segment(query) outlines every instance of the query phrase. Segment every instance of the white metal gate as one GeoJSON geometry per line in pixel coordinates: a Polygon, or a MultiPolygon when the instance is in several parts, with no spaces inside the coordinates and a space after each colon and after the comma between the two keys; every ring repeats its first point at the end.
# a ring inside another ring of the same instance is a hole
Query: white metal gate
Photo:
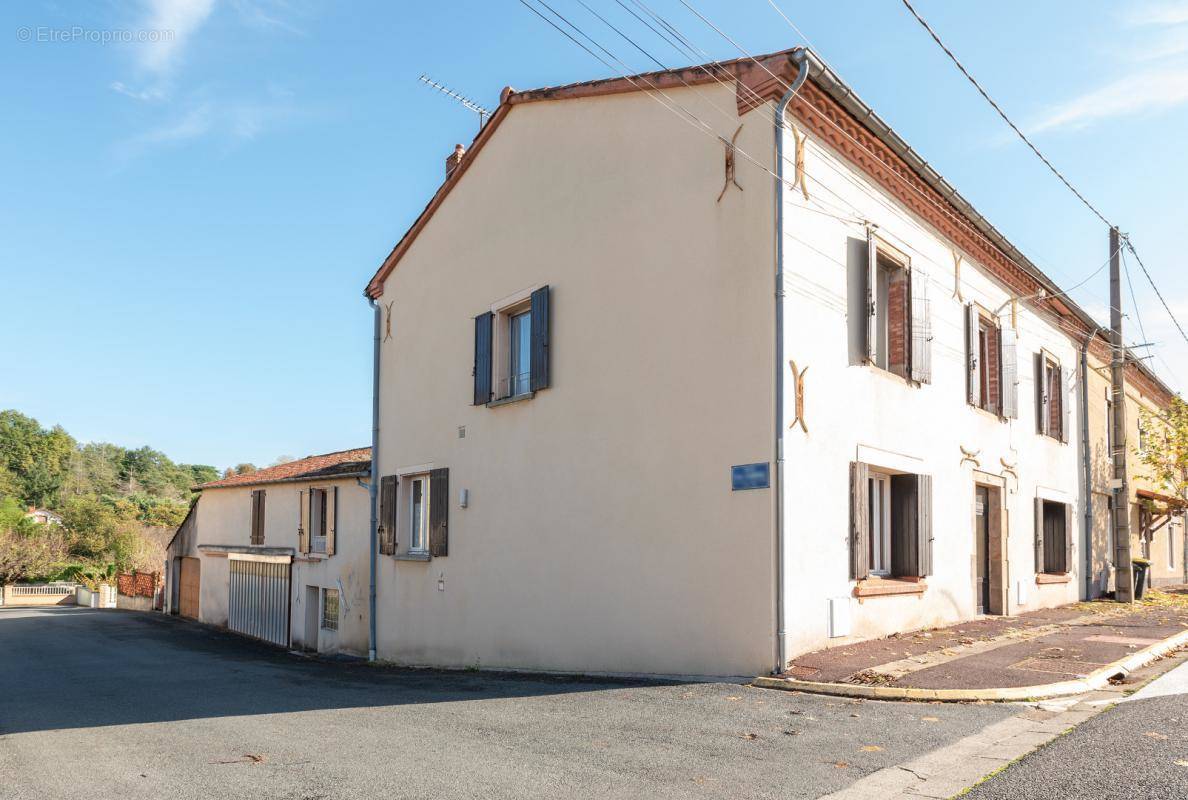
{"type": "Polygon", "coordinates": [[[290,591],[290,564],[286,561],[266,561],[231,558],[229,565],[229,584],[228,627],[233,631],[285,647],[289,645],[290,591]]]}

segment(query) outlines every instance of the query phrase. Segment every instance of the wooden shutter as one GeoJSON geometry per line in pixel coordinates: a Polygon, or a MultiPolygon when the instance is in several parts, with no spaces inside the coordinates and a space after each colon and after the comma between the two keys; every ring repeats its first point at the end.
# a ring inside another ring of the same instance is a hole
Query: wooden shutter
{"type": "Polygon", "coordinates": [[[1001,348],[1000,359],[1000,388],[1002,399],[1001,407],[1003,418],[1018,419],[1018,371],[1017,332],[1011,327],[1007,326],[1000,328],[1000,344],[1001,348]]]}
{"type": "Polygon", "coordinates": [[[1045,370],[1045,361],[1042,353],[1036,353],[1034,360],[1034,367],[1036,394],[1035,399],[1037,426],[1037,432],[1041,434],[1048,434],[1047,381],[1045,370]]]}
{"type": "Polygon", "coordinates": [[[251,516],[250,545],[264,545],[265,498],[265,490],[252,490],[251,495],[251,516]]]}
{"type": "Polygon", "coordinates": [[[490,311],[475,317],[475,345],[473,375],[474,379],[473,392],[473,405],[484,405],[492,400],[492,344],[493,322],[494,316],[490,311]]]}
{"type": "Polygon", "coordinates": [[[448,556],[448,522],[450,497],[449,492],[449,472],[448,468],[430,470],[429,476],[430,490],[429,548],[430,556],[448,556]]]}
{"type": "Polygon", "coordinates": [[[922,270],[914,268],[910,270],[911,282],[910,304],[911,312],[910,341],[911,379],[921,383],[931,383],[931,344],[932,336],[929,301],[927,295],[928,275],[922,270]]]}
{"type": "Polygon", "coordinates": [[[336,532],[338,487],[336,486],[329,489],[326,493],[326,515],[324,533],[325,537],[325,551],[327,556],[333,555],[335,551],[336,541],[336,532]]]}
{"type": "Polygon", "coordinates": [[[877,338],[877,245],[873,227],[867,226],[867,251],[866,292],[867,312],[865,326],[865,341],[866,359],[868,363],[876,362],[877,338]]]}
{"type": "Polygon", "coordinates": [[[550,330],[551,324],[550,313],[550,287],[546,285],[531,294],[530,389],[534,391],[546,388],[550,385],[550,330]]]}
{"type": "Polygon", "coordinates": [[[869,521],[869,468],[865,463],[852,462],[850,466],[851,510],[849,546],[850,580],[863,580],[869,575],[870,528],[869,521]]]}
{"type": "Polygon", "coordinates": [[[1035,541],[1034,545],[1035,553],[1035,570],[1036,574],[1042,574],[1045,570],[1044,557],[1044,528],[1043,509],[1044,501],[1037,497],[1035,501],[1035,541]]]}
{"type": "Polygon", "coordinates": [[[379,512],[377,536],[379,552],[384,555],[391,555],[395,554],[396,534],[395,516],[396,502],[397,476],[393,475],[381,476],[380,483],[379,512]]]}
{"type": "Polygon", "coordinates": [[[312,491],[308,492],[303,490],[299,492],[299,509],[298,550],[301,554],[310,552],[310,495],[312,495],[312,491]]]}
{"type": "Polygon", "coordinates": [[[917,475],[916,480],[916,506],[917,566],[916,574],[921,577],[931,575],[933,571],[933,560],[932,556],[933,544],[932,503],[932,475],[917,475]]]}
{"type": "Polygon", "coordinates": [[[971,405],[980,406],[981,402],[979,330],[980,326],[980,316],[976,307],[972,304],[967,304],[966,311],[967,382],[967,400],[971,405]]]}

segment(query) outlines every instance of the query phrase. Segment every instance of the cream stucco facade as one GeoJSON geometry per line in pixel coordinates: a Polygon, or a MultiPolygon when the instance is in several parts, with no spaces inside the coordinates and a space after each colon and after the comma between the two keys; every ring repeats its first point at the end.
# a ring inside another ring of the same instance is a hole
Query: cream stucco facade
{"type": "MultiPolygon", "coordinates": [[[[386,281],[379,303],[391,307],[391,337],[381,345],[379,473],[402,475],[438,468],[450,469],[449,553],[425,562],[382,557],[378,574],[378,655],[396,663],[633,673],[748,674],[770,667],[774,636],[773,516],[771,491],[731,492],[730,466],[771,460],[773,407],[772,184],[765,172],[738,167],[742,190],[715,201],[723,182],[723,145],[690,129],[642,93],[528,104],[514,109],[386,281]],[[474,318],[548,284],[551,292],[551,385],[528,399],[497,407],[473,406],[474,318]]],[[[735,101],[731,90],[709,87],[680,99],[706,118],[735,101]]],[[[745,151],[771,152],[771,127],[748,121],[737,142],[745,151]]]]}

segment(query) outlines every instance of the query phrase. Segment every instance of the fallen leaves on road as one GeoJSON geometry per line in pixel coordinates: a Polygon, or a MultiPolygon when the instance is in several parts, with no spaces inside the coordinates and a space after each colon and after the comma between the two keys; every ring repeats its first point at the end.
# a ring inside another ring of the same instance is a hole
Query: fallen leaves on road
{"type": "Polygon", "coordinates": [[[754,740],[759,738],[759,734],[752,732],[747,732],[739,735],[741,739],[748,740],[754,740]]]}
{"type": "Polygon", "coordinates": [[[921,721],[930,722],[939,722],[939,718],[934,716],[925,716],[921,717],[921,721]]]}
{"type": "Polygon", "coordinates": [[[248,764],[257,764],[265,762],[267,760],[265,756],[261,754],[248,754],[244,754],[241,758],[225,760],[219,760],[208,762],[219,765],[245,763],[248,764]]]}
{"type": "Polygon", "coordinates": [[[836,768],[840,769],[844,769],[849,767],[849,763],[842,761],[837,761],[832,765],[836,768]]]}
{"type": "Polygon", "coordinates": [[[1161,740],[1165,740],[1169,737],[1166,735],[1155,731],[1145,732],[1144,736],[1154,739],[1161,740]]]}
{"type": "Polygon", "coordinates": [[[865,745],[860,748],[862,752],[881,752],[884,748],[880,746],[876,745],[865,745]]]}

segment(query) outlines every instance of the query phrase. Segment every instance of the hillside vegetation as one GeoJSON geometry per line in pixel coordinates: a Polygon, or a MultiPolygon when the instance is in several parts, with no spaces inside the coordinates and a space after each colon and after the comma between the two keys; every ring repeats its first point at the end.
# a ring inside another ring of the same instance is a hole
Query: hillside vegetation
{"type": "Polygon", "coordinates": [[[160,570],[163,553],[159,535],[153,535],[153,529],[174,528],[184,519],[192,498],[192,486],[219,478],[220,474],[213,466],[175,463],[163,453],[148,447],[132,449],[109,443],[79,443],[60,426],[45,428],[36,420],[13,409],[0,411],[0,583],[73,577],[81,573],[106,573],[131,569],[160,570]],[[61,525],[35,523],[25,515],[30,507],[49,509],[62,517],[61,525]]]}

